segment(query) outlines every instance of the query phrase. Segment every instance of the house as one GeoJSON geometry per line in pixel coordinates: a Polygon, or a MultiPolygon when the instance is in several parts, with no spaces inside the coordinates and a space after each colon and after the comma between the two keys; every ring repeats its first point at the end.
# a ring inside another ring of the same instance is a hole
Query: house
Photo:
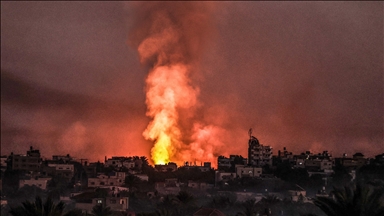
{"type": "Polygon", "coordinates": [[[88,187],[92,187],[109,186],[120,186],[124,185],[125,181],[126,173],[122,172],[113,172],[108,175],[101,174],[99,175],[95,178],[88,178],[88,187]]]}
{"type": "Polygon", "coordinates": [[[160,194],[178,194],[180,191],[180,186],[177,179],[175,178],[171,178],[173,179],[165,179],[165,182],[157,182],[155,183],[155,187],[156,191],[160,194]]]}
{"type": "Polygon", "coordinates": [[[166,172],[169,171],[173,172],[177,170],[177,164],[172,162],[167,163],[169,164],[156,164],[155,166],[155,170],[162,172],[166,172]]]}
{"type": "Polygon", "coordinates": [[[217,171],[215,173],[215,182],[219,182],[222,181],[226,182],[235,178],[236,178],[236,173],[227,172],[217,171]]]}
{"type": "Polygon", "coordinates": [[[53,163],[55,164],[48,164],[48,167],[54,168],[54,172],[53,175],[56,176],[67,178],[71,179],[74,175],[75,170],[74,169],[74,164],[59,164],[53,163]]]}
{"type": "Polygon", "coordinates": [[[32,186],[33,185],[38,187],[42,189],[42,190],[46,190],[47,189],[47,185],[51,178],[36,178],[32,179],[27,179],[19,180],[19,188],[21,188],[25,186],[26,185],[32,186]]]}
{"type": "Polygon", "coordinates": [[[192,169],[196,169],[196,168],[200,170],[202,172],[206,172],[211,170],[212,169],[211,167],[211,163],[209,162],[204,162],[204,165],[199,166],[193,165],[188,165],[188,161],[187,163],[186,161],[185,166],[181,167],[187,169],[187,170],[192,169]]]}
{"type": "Polygon", "coordinates": [[[187,187],[195,189],[204,191],[213,187],[213,185],[208,184],[204,182],[197,182],[189,180],[187,186],[187,187]]]}
{"type": "Polygon", "coordinates": [[[77,201],[75,205],[75,208],[81,209],[83,213],[88,214],[92,212],[92,208],[97,205],[102,205],[108,207],[110,207],[112,211],[126,212],[128,210],[129,204],[129,198],[127,197],[107,197],[105,198],[93,198],[92,197],[91,202],[81,201],[77,201]]]}
{"type": "Polygon", "coordinates": [[[260,167],[253,167],[242,165],[236,165],[235,170],[236,168],[236,176],[240,178],[245,177],[260,177],[262,173],[262,168],[260,167]]]}

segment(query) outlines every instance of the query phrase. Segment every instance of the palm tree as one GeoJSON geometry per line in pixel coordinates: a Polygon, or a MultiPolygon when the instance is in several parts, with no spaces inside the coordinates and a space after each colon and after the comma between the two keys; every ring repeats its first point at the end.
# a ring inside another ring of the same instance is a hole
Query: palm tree
{"type": "Polygon", "coordinates": [[[249,199],[242,203],[242,205],[244,209],[242,212],[238,212],[237,215],[238,216],[256,216],[257,214],[256,200],[254,199],[249,199]]]}
{"type": "Polygon", "coordinates": [[[141,182],[141,179],[136,176],[132,175],[129,175],[125,177],[125,185],[129,188],[129,192],[132,192],[133,189],[137,189],[139,186],[141,182]]]}
{"type": "Polygon", "coordinates": [[[194,204],[194,199],[193,195],[192,195],[186,191],[180,191],[176,197],[180,202],[181,204],[185,205],[194,204]]]}
{"type": "Polygon", "coordinates": [[[314,202],[326,215],[331,216],[341,216],[345,215],[352,216],[380,216],[384,215],[384,187],[377,187],[373,190],[367,185],[356,184],[350,187],[338,188],[334,188],[333,193],[334,197],[320,197],[316,198],[314,202]]]}
{"type": "Polygon", "coordinates": [[[41,198],[41,197],[38,196],[35,198],[35,202],[26,201],[22,203],[22,206],[19,206],[10,210],[9,213],[14,216],[62,216],[65,205],[61,200],[58,204],[54,204],[53,200],[49,196],[47,199],[44,204],[41,198]]]}
{"type": "Polygon", "coordinates": [[[92,214],[96,216],[105,216],[112,215],[112,212],[110,207],[106,207],[103,205],[95,205],[92,209],[92,214]]]}

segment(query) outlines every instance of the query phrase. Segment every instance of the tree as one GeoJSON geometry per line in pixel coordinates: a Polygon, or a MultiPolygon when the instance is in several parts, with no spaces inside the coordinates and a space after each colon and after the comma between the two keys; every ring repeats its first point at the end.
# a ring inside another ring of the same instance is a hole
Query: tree
{"type": "Polygon", "coordinates": [[[136,176],[132,175],[129,175],[125,177],[125,184],[129,189],[129,190],[131,193],[133,189],[137,189],[139,186],[141,182],[141,179],[136,176]]]}
{"type": "Polygon", "coordinates": [[[179,200],[181,204],[186,205],[190,205],[194,204],[194,199],[193,195],[192,195],[186,191],[180,191],[176,197],[179,200]]]}
{"type": "Polygon", "coordinates": [[[245,209],[241,212],[239,212],[238,211],[237,216],[253,216],[257,215],[257,211],[256,200],[254,199],[249,199],[242,203],[243,209],[245,209]]]}
{"type": "Polygon", "coordinates": [[[328,197],[319,197],[315,199],[314,204],[320,208],[326,215],[331,216],[339,216],[343,215],[354,216],[379,216],[384,215],[384,187],[377,187],[372,190],[368,185],[357,184],[349,187],[339,188],[334,187],[333,192],[334,198],[328,197]]]}
{"type": "Polygon", "coordinates": [[[78,209],[74,209],[69,211],[65,214],[63,215],[65,216],[81,216],[83,215],[82,210],[78,209]]]}
{"type": "Polygon", "coordinates": [[[26,201],[22,203],[22,206],[19,206],[15,208],[11,208],[10,212],[9,213],[14,216],[61,216],[63,212],[65,205],[61,200],[58,204],[54,204],[53,200],[49,196],[47,199],[44,204],[40,196],[35,197],[35,202],[26,201]]]}
{"type": "Polygon", "coordinates": [[[112,211],[111,211],[110,207],[106,207],[103,205],[95,205],[92,209],[92,214],[96,216],[105,216],[112,215],[112,211]]]}

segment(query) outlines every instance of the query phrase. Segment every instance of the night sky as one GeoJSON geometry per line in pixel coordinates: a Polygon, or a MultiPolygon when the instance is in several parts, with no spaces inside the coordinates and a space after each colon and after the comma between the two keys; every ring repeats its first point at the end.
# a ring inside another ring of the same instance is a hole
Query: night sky
{"type": "MultiPolygon", "coordinates": [[[[188,121],[199,121],[216,128],[215,133],[210,135],[206,145],[214,144],[214,155],[241,154],[246,157],[249,127],[262,144],[273,146],[275,153],[284,147],[297,154],[308,149],[316,153],[328,149],[335,157],[345,153],[352,154],[359,151],[370,157],[384,152],[383,35],[383,2],[211,2],[198,4],[199,17],[202,13],[207,19],[203,29],[186,28],[185,35],[195,34],[195,30],[201,31],[198,48],[191,55],[194,66],[190,73],[191,86],[199,90],[197,106],[193,108],[193,118],[186,109],[180,113],[180,127],[189,127],[188,121]]],[[[143,132],[151,120],[146,114],[146,78],[152,65],[140,60],[134,33],[139,28],[146,28],[146,24],[140,22],[150,10],[150,3],[102,2],[1,2],[1,154],[24,153],[31,145],[41,150],[43,156],[49,157],[53,154],[70,154],[78,158],[88,158],[92,160],[103,160],[105,156],[149,155],[153,143],[143,137],[143,132]]],[[[172,7],[175,11],[194,7],[182,7],[182,3],[172,2],[162,7],[172,7]]]]}

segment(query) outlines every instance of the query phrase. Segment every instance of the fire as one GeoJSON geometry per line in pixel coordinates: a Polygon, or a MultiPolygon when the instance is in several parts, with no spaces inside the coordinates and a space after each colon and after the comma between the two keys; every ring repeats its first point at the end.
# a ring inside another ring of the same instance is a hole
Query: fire
{"type": "Polygon", "coordinates": [[[207,34],[211,30],[210,21],[210,13],[213,7],[211,3],[205,2],[147,2],[132,4],[137,7],[131,12],[136,15],[136,20],[130,33],[130,44],[136,48],[139,54],[141,63],[150,67],[149,73],[146,79],[146,93],[147,115],[152,119],[143,134],[146,139],[154,141],[154,145],[151,151],[151,158],[155,164],[164,164],[170,162],[182,163],[186,161],[209,161],[214,165],[222,143],[215,137],[219,137],[221,132],[217,127],[205,124],[195,117],[193,112],[198,104],[199,88],[193,87],[190,74],[199,58],[207,34]]]}
{"type": "Polygon", "coordinates": [[[175,65],[155,67],[148,76],[146,81],[147,85],[146,101],[148,108],[147,115],[153,118],[152,122],[148,126],[143,134],[146,139],[154,140],[155,142],[154,146],[151,151],[155,164],[163,164],[169,162],[176,152],[177,146],[182,146],[181,138],[181,134],[178,123],[179,117],[177,109],[180,108],[188,108],[195,105],[198,92],[198,90],[189,85],[188,71],[188,67],[182,64],[177,64],[175,65]]]}

